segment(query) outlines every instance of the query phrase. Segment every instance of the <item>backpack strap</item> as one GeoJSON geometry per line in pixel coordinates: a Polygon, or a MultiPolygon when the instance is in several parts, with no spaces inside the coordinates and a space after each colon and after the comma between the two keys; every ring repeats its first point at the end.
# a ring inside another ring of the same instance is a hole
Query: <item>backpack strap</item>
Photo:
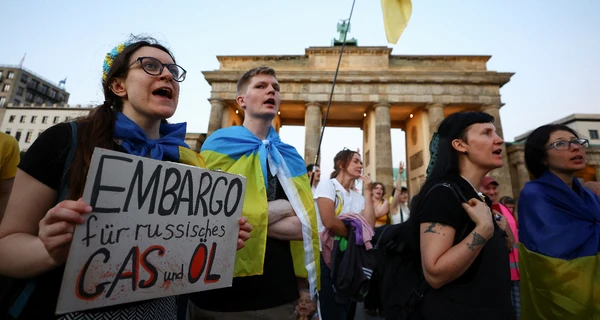
{"type": "MultiPolygon", "coordinates": [[[[78,134],[77,127],[75,122],[69,122],[71,129],[71,139],[69,149],[61,178],[61,182],[57,193],[58,195],[56,203],[58,203],[66,199],[70,189],[66,179],[68,171],[72,163],[76,150],[78,138],[78,134]]],[[[15,301],[9,310],[9,315],[16,319],[18,319],[29,299],[34,292],[37,285],[37,278],[32,278],[26,281],[27,283],[20,295],[15,301]]]]}
{"type": "MultiPolygon", "coordinates": [[[[431,287],[426,280],[422,268],[421,271],[421,280],[417,288],[413,288],[407,302],[402,306],[403,311],[408,315],[412,314],[416,309],[426,293],[431,289],[431,287]]],[[[464,195],[459,186],[452,182],[447,181],[443,181],[436,184],[430,188],[423,198],[424,201],[432,190],[438,187],[445,187],[450,189],[453,193],[460,203],[467,203],[468,199],[464,195]]],[[[461,232],[461,237],[467,233],[468,228],[468,224],[465,224],[465,226],[461,232]]]]}

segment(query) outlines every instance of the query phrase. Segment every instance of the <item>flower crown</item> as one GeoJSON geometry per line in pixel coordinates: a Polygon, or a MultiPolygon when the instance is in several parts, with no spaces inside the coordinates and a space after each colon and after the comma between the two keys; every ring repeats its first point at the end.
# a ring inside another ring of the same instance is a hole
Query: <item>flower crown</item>
{"type": "Polygon", "coordinates": [[[103,65],[103,75],[102,77],[103,81],[106,81],[111,67],[114,60],[125,48],[131,44],[131,42],[126,42],[119,44],[108,53],[106,54],[103,65]]]}

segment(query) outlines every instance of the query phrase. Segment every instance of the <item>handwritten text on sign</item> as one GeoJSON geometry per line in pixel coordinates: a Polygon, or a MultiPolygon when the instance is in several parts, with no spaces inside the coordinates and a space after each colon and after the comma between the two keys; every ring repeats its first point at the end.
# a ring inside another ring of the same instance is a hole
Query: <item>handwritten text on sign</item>
{"type": "Polygon", "coordinates": [[[85,216],[85,223],[76,227],[65,270],[56,312],[63,313],[224,287],[231,286],[238,234],[245,187],[245,177],[168,162],[164,162],[107,150],[95,148],[84,191],[83,199],[93,207],[93,211],[85,216]]]}

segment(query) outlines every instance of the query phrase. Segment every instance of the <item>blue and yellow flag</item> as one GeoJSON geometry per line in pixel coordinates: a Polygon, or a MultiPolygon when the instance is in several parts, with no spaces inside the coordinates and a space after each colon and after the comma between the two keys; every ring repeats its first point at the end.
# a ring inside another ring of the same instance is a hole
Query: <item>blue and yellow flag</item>
{"type": "Polygon", "coordinates": [[[600,319],[600,198],[583,187],[575,178],[573,183],[578,192],[570,188],[554,174],[547,172],[538,179],[527,183],[521,193],[518,206],[519,222],[519,263],[521,283],[521,313],[523,319],[600,319]]]}
{"type": "Polygon", "coordinates": [[[206,163],[207,168],[246,176],[246,190],[242,213],[253,227],[250,240],[247,241],[244,249],[238,251],[234,271],[234,277],[249,276],[262,274],[265,254],[268,222],[267,186],[267,170],[277,177],[286,194],[291,205],[302,224],[303,241],[292,241],[291,245],[296,275],[309,279],[311,295],[316,291],[319,283],[319,241],[316,212],[304,161],[295,148],[282,142],[272,126],[266,140],[261,140],[243,126],[235,126],[215,131],[204,143],[200,154],[206,163]]]}

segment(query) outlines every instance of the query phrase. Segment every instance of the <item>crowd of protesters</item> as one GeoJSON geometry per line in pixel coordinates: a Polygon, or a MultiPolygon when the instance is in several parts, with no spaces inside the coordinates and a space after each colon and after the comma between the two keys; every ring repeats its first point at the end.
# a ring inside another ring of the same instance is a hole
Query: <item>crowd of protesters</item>
{"type": "Polygon", "coordinates": [[[320,166],[306,163],[294,148],[282,141],[272,125],[281,104],[280,86],[274,69],[262,66],[248,71],[238,81],[236,102],[245,112],[243,125],[215,131],[204,144],[200,155],[193,153],[184,142],[186,125],[166,123],[177,109],[181,81],[185,80],[186,70],[177,64],[171,51],[150,38],[134,38],[108,53],[103,65],[102,84],[105,101],[84,118],[50,127],[38,138],[21,160],[15,142],[3,135],[0,174],[0,272],[2,284],[14,279],[37,280],[23,305],[16,319],[307,319],[353,319],[356,315],[356,302],[365,298],[365,311],[385,317],[376,283],[375,268],[367,262],[358,269],[343,264],[343,252],[373,250],[377,229],[392,225],[406,225],[424,279],[430,288],[412,314],[423,319],[592,319],[600,316],[597,292],[600,244],[600,201],[597,183],[581,184],[574,174],[586,167],[585,150],[590,143],[567,126],[545,125],[531,132],[525,146],[526,166],[534,179],[526,184],[518,200],[498,193],[499,182],[488,173],[507,164],[501,155],[504,142],[495,129],[493,116],[480,112],[458,112],[445,118],[432,138],[427,178],[411,200],[403,180],[404,164],[400,162],[398,177],[391,191],[364,173],[361,153],[346,148],[338,152],[332,162],[332,175],[322,180],[320,166]],[[167,161],[184,163],[243,175],[249,178],[237,242],[236,267],[232,287],[56,315],[56,304],[74,229],[93,208],[81,199],[92,152],[97,147],[167,161]],[[349,273],[350,280],[362,279],[356,288],[357,297],[338,280],[349,273]],[[459,202],[453,189],[436,187],[442,182],[453,184],[468,201],[459,202]],[[580,272],[571,273],[569,267],[576,266],[580,272]],[[355,188],[358,181],[362,182],[363,191],[355,188]],[[250,161],[243,155],[257,155],[250,161]]]}

